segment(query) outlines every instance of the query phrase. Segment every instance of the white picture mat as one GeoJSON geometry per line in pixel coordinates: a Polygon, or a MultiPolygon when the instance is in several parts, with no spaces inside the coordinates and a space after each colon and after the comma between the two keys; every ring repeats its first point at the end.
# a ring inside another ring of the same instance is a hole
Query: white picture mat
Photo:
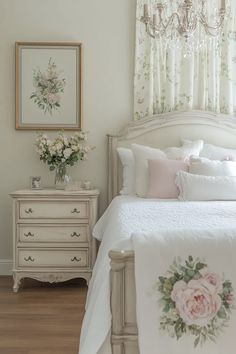
{"type": "Polygon", "coordinates": [[[65,48],[46,47],[36,46],[34,47],[22,47],[20,53],[20,66],[21,70],[20,79],[20,110],[21,124],[40,125],[48,126],[57,125],[76,125],[78,118],[79,87],[78,83],[79,77],[78,48],[69,47],[65,48]],[[59,71],[61,70],[60,79],[65,78],[66,82],[64,93],[60,93],[61,99],[61,106],[58,111],[53,111],[53,114],[47,113],[40,109],[38,107],[30,97],[35,89],[33,85],[33,71],[39,68],[42,72],[46,71],[50,59],[55,62],[59,71]]]}

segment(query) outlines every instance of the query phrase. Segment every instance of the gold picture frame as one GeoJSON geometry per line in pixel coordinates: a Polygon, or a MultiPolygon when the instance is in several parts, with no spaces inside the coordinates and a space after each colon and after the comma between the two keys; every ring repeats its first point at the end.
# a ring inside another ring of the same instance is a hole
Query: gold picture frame
{"type": "Polygon", "coordinates": [[[15,114],[16,130],[56,130],[60,129],[67,130],[82,130],[82,44],[71,42],[62,43],[48,42],[15,42],[15,67],[16,80],[15,85],[16,103],[15,114]]]}

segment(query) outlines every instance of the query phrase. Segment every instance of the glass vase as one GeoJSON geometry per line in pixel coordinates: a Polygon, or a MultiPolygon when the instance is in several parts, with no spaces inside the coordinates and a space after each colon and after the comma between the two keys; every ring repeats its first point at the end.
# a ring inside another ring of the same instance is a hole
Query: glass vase
{"type": "Polygon", "coordinates": [[[66,185],[68,184],[70,179],[67,173],[66,166],[64,165],[60,165],[56,167],[55,173],[55,177],[54,184],[56,189],[60,189],[61,190],[65,189],[66,185]]]}

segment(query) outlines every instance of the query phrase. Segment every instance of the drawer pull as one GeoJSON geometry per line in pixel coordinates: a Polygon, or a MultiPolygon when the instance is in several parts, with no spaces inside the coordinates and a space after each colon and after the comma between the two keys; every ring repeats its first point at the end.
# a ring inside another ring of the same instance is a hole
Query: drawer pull
{"type": "Polygon", "coordinates": [[[34,213],[33,212],[32,208],[27,208],[29,209],[25,209],[25,213],[28,214],[34,213]]]}
{"type": "Polygon", "coordinates": [[[81,211],[76,208],[75,208],[70,212],[73,214],[79,214],[80,212],[81,211]]]}
{"type": "Polygon", "coordinates": [[[79,262],[81,261],[81,258],[77,258],[76,256],[72,258],[71,261],[72,262],[76,262],[74,261],[79,262]]]}
{"type": "Polygon", "coordinates": [[[76,232],[73,232],[71,235],[71,237],[78,237],[79,238],[81,236],[80,232],[78,235],[76,232]]]}
{"type": "Polygon", "coordinates": [[[30,232],[26,233],[24,233],[24,236],[27,237],[35,237],[33,236],[35,235],[30,232]]]}
{"type": "Polygon", "coordinates": [[[25,261],[28,262],[30,261],[33,262],[36,260],[30,256],[28,258],[24,258],[25,261]]]}

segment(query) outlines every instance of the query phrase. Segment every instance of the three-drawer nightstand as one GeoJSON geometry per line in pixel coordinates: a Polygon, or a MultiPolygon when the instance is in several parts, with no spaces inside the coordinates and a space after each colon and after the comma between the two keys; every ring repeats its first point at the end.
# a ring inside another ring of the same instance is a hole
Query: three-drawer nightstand
{"type": "Polygon", "coordinates": [[[79,191],[74,192],[51,189],[46,189],[42,190],[22,190],[11,193],[13,200],[13,269],[14,285],[13,290],[17,293],[22,278],[33,278],[38,280],[52,283],[64,281],[74,278],[84,278],[88,283],[91,277],[93,266],[95,262],[97,250],[96,241],[92,236],[92,229],[97,219],[99,190],[79,191]]]}

